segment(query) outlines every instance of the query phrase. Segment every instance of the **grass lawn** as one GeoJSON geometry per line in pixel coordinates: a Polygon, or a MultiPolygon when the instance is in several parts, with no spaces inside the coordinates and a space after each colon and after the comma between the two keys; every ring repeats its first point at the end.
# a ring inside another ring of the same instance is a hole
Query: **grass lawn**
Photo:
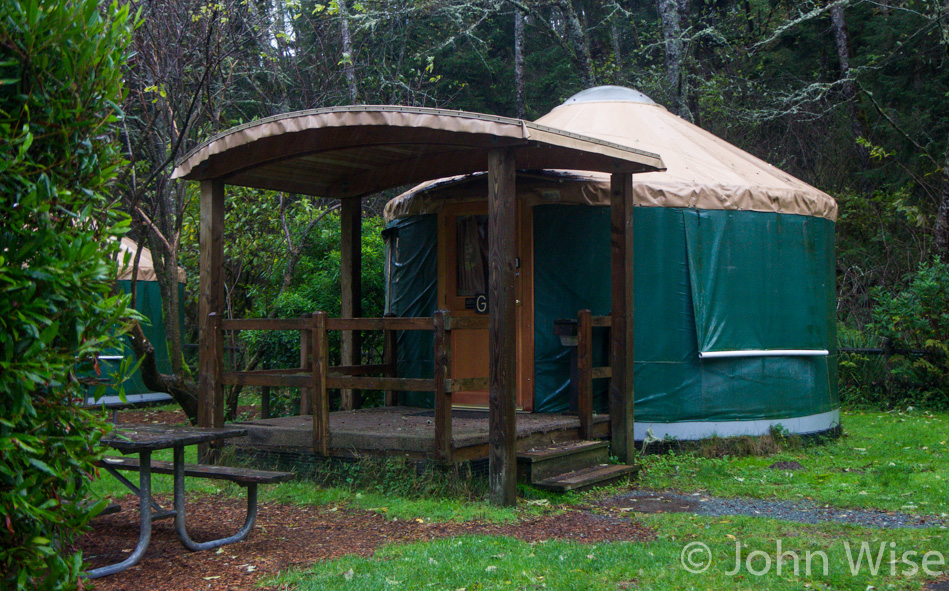
{"type": "MultiPolygon", "coordinates": [[[[911,530],[887,532],[840,526],[803,526],[759,518],[705,518],[671,514],[641,517],[642,522],[656,528],[657,540],[646,543],[612,543],[592,545],[561,541],[532,544],[506,538],[462,537],[417,544],[387,546],[370,558],[350,557],[316,564],[307,569],[285,573],[265,583],[290,589],[315,590],[445,589],[450,590],[500,589],[605,590],[767,589],[784,590],[819,589],[919,589],[927,578],[921,573],[923,553],[933,551],[949,557],[949,544],[942,532],[911,530]],[[682,566],[683,549],[696,542],[704,543],[711,553],[688,555],[697,571],[712,557],[707,571],[691,573],[682,566]],[[863,543],[871,551],[875,568],[881,543],[884,551],[875,575],[861,551],[863,543]],[[776,561],[778,539],[784,556],[779,574],[776,561]],[[736,547],[741,544],[739,567],[736,572],[736,547]],[[904,552],[917,551],[907,556],[909,563],[901,562],[904,552]],[[891,549],[897,561],[891,572],[891,549]],[[792,553],[798,554],[797,572],[792,553]]],[[[930,563],[930,571],[947,569],[930,563]]]]}
{"type": "Polygon", "coordinates": [[[675,489],[687,492],[701,491],[718,496],[739,496],[796,500],[809,499],[834,506],[876,508],[886,510],[940,515],[949,513],[949,497],[946,493],[949,482],[949,414],[924,412],[894,413],[851,411],[843,414],[844,437],[819,445],[811,445],[765,457],[707,459],[688,454],[680,455],[646,456],[641,486],[660,489],[675,489]],[[766,469],[778,461],[796,461],[805,469],[796,471],[766,469]]]}
{"type": "MultiPolygon", "coordinates": [[[[498,537],[460,537],[385,547],[369,558],[349,557],[323,562],[262,581],[282,589],[439,589],[471,591],[477,589],[753,589],[922,589],[927,581],[949,578],[949,541],[949,529],[889,530],[834,524],[806,525],[759,517],[706,517],[677,514],[642,515],[629,512],[622,514],[654,529],[656,538],[650,542],[589,544],[564,541],[529,543],[498,537]]],[[[945,480],[949,479],[949,413],[849,411],[843,414],[844,437],[821,445],[793,446],[769,457],[705,458],[689,453],[645,457],[639,486],[718,496],[805,500],[828,505],[939,515],[949,514],[945,480]],[[799,462],[804,470],[772,470],[767,467],[778,461],[799,462]]],[[[396,519],[457,520],[483,519],[506,521],[543,511],[563,511],[622,490],[616,489],[564,496],[544,496],[527,489],[526,496],[541,500],[523,501],[517,509],[496,509],[483,502],[354,490],[350,487],[320,488],[304,481],[263,487],[260,500],[311,505],[333,504],[373,510],[396,519]]],[[[203,481],[189,484],[189,489],[207,493],[242,494],[235,486],[203,481]]],[[[112,479],[102,479],[96,486],[102,495],[126,494],[112,479]]],[[[156,477],[156,492],[170,493],[170,477],[156,477]]]]}

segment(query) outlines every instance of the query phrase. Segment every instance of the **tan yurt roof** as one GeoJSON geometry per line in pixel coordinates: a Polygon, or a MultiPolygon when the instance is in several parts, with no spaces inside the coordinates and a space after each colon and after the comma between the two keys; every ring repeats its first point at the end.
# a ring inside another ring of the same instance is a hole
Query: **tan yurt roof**
{"type": "MultiPolygon", "coordinates": [[[[831,196],[671,113],[638,91],[614,86],[605,86],[581,91],[546,115],[537,120],[538,124],[661,154],[666,167],[666,171],[637,174],[633,178],[635,205],[641,206],[741,210],[808,215],[836,221],[837,205],[831,196]]],[[[610,178],[608,174],[573,171],[567,171],[572,180],[585,182],[586,187],[573,189],[562,174],[557,180],[559,200],[589,203],[609,203],[610,178]]],[[[445,182],[422,184],[389,202],[386,207],[386,219],[392,219],[424,211],[435,187],[445,187],[445,182]]]]}
{"type": "MultiPolygon", "coordinates": [[[[131,280],[133,272],[135,255],[139,247],[137,243],[129,238],[123,237],[120,244],[121,248],[118,259],[119,269],[117,279],[122,280],[131,280]],[[128,264],[124,264],[125,253],[130,253],[128,264]]],[[[139,262],[137,279],[143,281],[157,281],[157,276],[150,250],[143,246],[139,262]]],[[[186,274],[183,268],[178,267],[177,272],[179,283],[186,283],[186,274]]]]}

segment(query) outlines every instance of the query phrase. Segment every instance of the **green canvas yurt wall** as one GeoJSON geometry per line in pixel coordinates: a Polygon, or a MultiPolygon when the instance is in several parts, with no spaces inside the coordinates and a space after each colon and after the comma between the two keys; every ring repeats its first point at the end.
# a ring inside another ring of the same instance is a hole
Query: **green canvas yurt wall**
{"type": "MultiPolygon", "coordinates": [[[[400,317],[431,317],[437,308],[437,216],[429,214],[420,214],[389,222],[383,233],[386,247],[386,260],[385,311],[400,317]]],[[[397,334],[398,376],[428,379],[433,376],[433,333],[425,331],[402,331],[397,334]]],[[[401,392],[402,403],[410,406],[433,407],[433,393],[401,392]]]]}
{"type": "MultiPolygon", "coordinates": [[[[792,433],[819,433],[839,426],[835,342],[834,230],[837,206],[830,197],[665,111],[635,91],[609,87],[581,93],[538,122],[661,153],[669,171],[634,176],[634,335],[635,437],[641,441],[649,430],[659,438],[697,439],[714,435],[761,434],[778,424],[792,433]]],[[[518,198],[532,211],[534,316],[534,412],[565,412],[569,404],[569,351],[552,332],[554,319],[575,318],[578,310],[589,307],[596,316],[610,311],[609,178],[577,172],[522,171],[517,178],[518,198]]],[[[427,183],[391,201],[387,206],[388,310],[400,316],[428,316],[436,308],[438,213],[445,203],[485,199],[487,186],[483,175],[427,183]]],[[[405,334],[399,369],[414,377],[425,377],[431,373],[431,338],[405,334]]],[[[595,366],[607,362],[606,332],[595,332],[595,366]]],[[[607,412],[606,379],[595,382],[597,412],[607,412]]]]}

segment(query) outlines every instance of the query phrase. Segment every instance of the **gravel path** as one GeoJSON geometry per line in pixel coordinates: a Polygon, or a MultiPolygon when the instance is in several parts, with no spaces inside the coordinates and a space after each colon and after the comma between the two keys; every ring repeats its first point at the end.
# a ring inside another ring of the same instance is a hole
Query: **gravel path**
{"type": "Polygon", "coordinates": [[[599,503],[603,506],[644,513],[666,513],[679,512],[710,516],[740,515],[765,517],[809,524],[832,522],[879,528],[925,528],[936,527],[947,529],[949,521],[943,517],[861,509],[849,509],[827,506],[805,501],[766,500],[749,498],[719,498],[700,493],[684,494],[661,491],[637,490],[607,499],[599,503]]]}

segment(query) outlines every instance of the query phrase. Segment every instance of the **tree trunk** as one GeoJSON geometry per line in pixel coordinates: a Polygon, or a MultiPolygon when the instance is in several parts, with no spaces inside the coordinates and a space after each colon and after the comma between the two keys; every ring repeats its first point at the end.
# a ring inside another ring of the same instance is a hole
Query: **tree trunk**
{"type": "MultiPolygon", "coordinates": [[[[274,31],[273,38],[276,47],[278,59],[281,61],[285,60],[288,54],[288,50],[286,40],[287,27],[286,18],[286,7],[284,2],[274,2],[273,9],[274,9],[272,26],[274,31]]],[[[251,1],[248,6],[254,5],[251,1]]]]}
{"type": "Polygon", "coordinates": [[[141,362],[139,371],[144,383],[151,391],[169,393],[180,406],[192,424],[196,424],[198,409],[198,385],[188,377],[184,377],[179,374],[171,375],[162,374],[158,369],[155,354],[155,349],[145,336],[138,322],[133,322],[129,332],[129,339],[131,346],[137,357],[141,362]]]}
{"type": "Polygon", "coordinates": [[[939,205],[935,223],[934,232],[936,255],[941,257],[945,260],[949,260],[949,137],[947,137],[946,153],[942,173],[942,186],[939,205]]]}
{"type": "Polygon", "coordinates": [[[345,0],[338,0],[340,23],[340,29],[343,57],[344,72],[346,79],[350,102],[352,104],[356,104],[358,91],[354,69],[354,57],[349,27],[348,10],[345,0]]]}
{"type": "Polygon", "coordinates": [[[688,13],[688,0],[659,0],[658,10],[662,25],[662,31],[665,48],[665,60],[667,80],[672,112],[689,121],[693,119],[688,106],[688,100],[689,90],[685,66],[687,51],[682,24],[688,13]]]}
{"type": "Polygon", "coordinates": [[[611,39],[613,47],[614,59],[614,69],[615,73],[614,78],[617,84],[622,86],[624,78],[623,73],[622,44],[622,33],[620,28],[617,23],[617,16],[614,15],[610,20],[611,34],[611,39]]]}
{"type": "MultiPolygon", "coordinates": [[[[936,255],[941,257],[944,261],[949,260],[949,137],[947,137],[946,150],[942,173],[942,186],[935,224],[934,233],[936,255]]],[[[944,0],[942,10],[943,14],[936,19],[941,25],[941,31],[944,49],[946,53],[946,57],[949,58],[949,0],[944,0]]]]}
{"type": "Polygon", "coordinates": [[[524,15],[520,10],[514,9],[514,60],[516,117],[522,119],[526,117],[525,98],[525,89],[524,70],[525,66],[524,49],[524,15]]]}
{"type": "Polygon", "coordinates": [[[751,40],[754,32],[755,25],[754,18],[754,14],[751,7],[749,0],[743,0],[743,7],[745,15],[746,27],[746,31],[750,40],[751,40]]]}
{"type": "MultiPolygon", "coordinates": [[[[832,25],[841,73],[842,87],[843,96],[848,105],[851,122],[851,129],[855,139],[866,138],[867,130],[863,120],[864,116],[858,108],[856,101],[856,90],[854,82],[851,77],[851,69],[850,64],[851,52],[847,27],[842,5],[835,5],[830,12],[832,25]]],[[[870,167],[869,154],[867,148],[855,142],[860,169],[865,171],[870,167]]]]}
{"type": "Polygon", "coordinates": [[[580,71],[582,85],[584,89],[596,86],[596,81],[589,44],[578,15],[571,0],[558,0],[557,5],[563,16],[565,23],[565,33],[570,47],[574,54],[574,61],[580,71]]]}

